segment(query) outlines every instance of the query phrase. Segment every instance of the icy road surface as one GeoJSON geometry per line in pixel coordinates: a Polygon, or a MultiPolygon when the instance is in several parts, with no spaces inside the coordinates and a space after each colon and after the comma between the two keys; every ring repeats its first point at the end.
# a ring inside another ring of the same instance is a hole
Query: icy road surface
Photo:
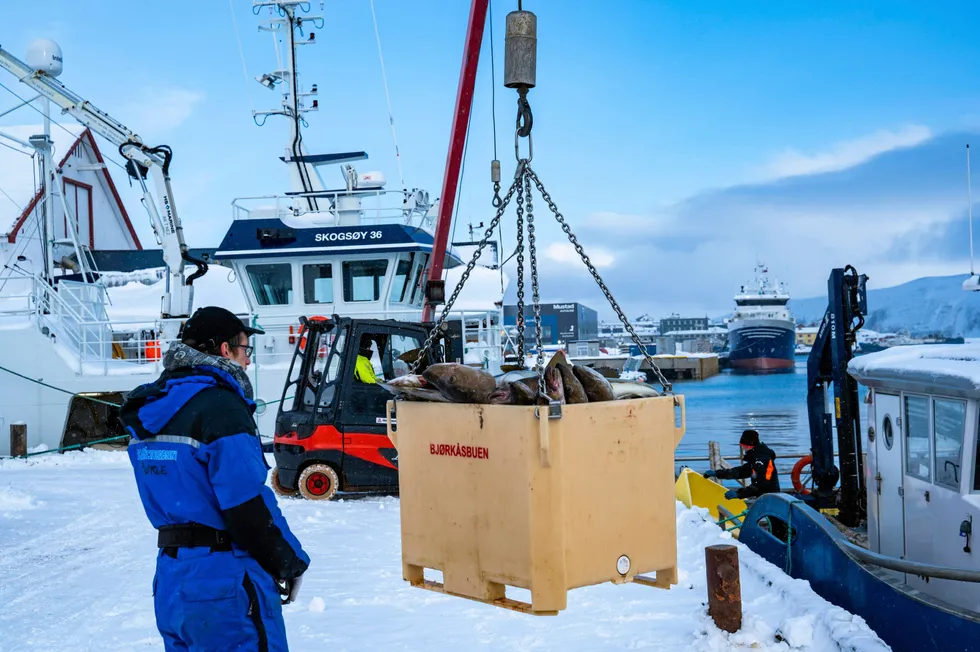
{"type": "MultiPolygon", "coordinates": [[[[784,651],[793,650],[870,652],[889,649],[860,619],[820,599],[803,580],[794,580],[740,545],[744,618],[742,630],[731,636],[717,629],[707,616],[704,556],[705,545],[733,541],[699,511],[678,507],[680,583],[668,591],[632,585],[602,585],[570,591],[567,610],[554,617],[534,617],[409,587],[401,577],[398,499],[372,496],[327,503],[280,498],[285,515],[312,558],[298,602],[284,608],[291,650],[625,650],[784,651]]],[[[141,509],[127,456],[119,452],[90,451],[0,461],[0,651],[163,650],[155,627],[151,594],[156,538],[141,509]]],[[[526,591],[512,596],[527,599],[526,591]]]]}

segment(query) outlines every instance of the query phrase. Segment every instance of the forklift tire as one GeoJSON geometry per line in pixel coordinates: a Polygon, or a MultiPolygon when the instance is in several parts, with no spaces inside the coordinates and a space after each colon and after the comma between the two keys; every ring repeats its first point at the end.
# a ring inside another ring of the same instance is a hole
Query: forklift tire
{"type": "Polygon", "coordinates": [[[312,500],[330,500],[335,496],[340,484],[338,475],[334,469],[325,464],[312,464],[304,469],[299,478],[299,493],[305,498],[312,500]]]}
{"type": "Polygon", "coordinates": [[[271,476],[270,483],[275,493],[280,496],[287,497],[295,496],[299,490],[285,487],[279,482],[279,477],[278,468],[273,468],[271,476]]]}

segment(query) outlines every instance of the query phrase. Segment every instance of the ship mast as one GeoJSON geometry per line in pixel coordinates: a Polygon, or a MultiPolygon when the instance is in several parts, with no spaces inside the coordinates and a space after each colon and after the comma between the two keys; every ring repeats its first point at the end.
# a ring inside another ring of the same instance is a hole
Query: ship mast
{"type": "Polygon", "coordinates": [[[323,16],[297,16],[297,7],[309,6],[308,0],[253,0],[253,11],[268,6],[273,17],[261,24],[258,30],[272,33],[274,39],[284,38],[285,42],[285,57],[280,57],[278,42],[276,48],[281,67],[275,71],[257,76],[256,80],[271,91],[280,86],[282,96],[280,109],[252,112],[255,123],[262,127],[269,116],[283,116],[287,118],[290,126],[283,161],[289,165],[292,192],[302,195],[307,211],[316,212],[320,210],[318,199],[315,195],[325,190],[313,164],[308,160],[303,143],[302,129],[305,123],[304,114],[318,110],[317,85],[313,84],[308,92],[303,92],[298,80],[297,53],[299,47],[317,44],[313,30],[305,37],[303,24],[309,24],[321,30],[323,26],[323,16]],[[306,107],[306,98],[311,98],[311,105],[306,107]]]}

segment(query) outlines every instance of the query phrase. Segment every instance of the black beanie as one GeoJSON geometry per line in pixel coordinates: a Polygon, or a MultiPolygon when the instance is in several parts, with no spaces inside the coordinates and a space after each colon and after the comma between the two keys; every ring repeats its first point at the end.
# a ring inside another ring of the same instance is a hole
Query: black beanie
{"type": "Polygon", "coordinates": [[[740,445],[749,446],[757,446],[759,443],[759,435],[756,430],[749,429],[743,431],[740,440],[740,445]]]}

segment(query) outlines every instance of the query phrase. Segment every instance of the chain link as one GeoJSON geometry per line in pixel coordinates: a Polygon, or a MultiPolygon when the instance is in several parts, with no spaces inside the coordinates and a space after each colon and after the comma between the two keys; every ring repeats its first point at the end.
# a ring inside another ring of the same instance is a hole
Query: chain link
{"type": "MultiPolygon", "coordinates": [[[[672,386],[664,376],[649,354],[623,312],[603,281],[601,277],[575,236],[567,223],[534,171],[527,165],[524,169],[528,179],[532,179],[539,192],[577,252],[589,270],[594,279],[646,360],[656,375],[665,392],[672,393],[672,386]]],[[[533,243],[533,236],[531,242],[532,271],[535,265],[533,243]]],[[[537,301],[537,291],[535,285],[535,301],[537,301]]]]}
{"type": "Polygon", "coordinates": [[[517,314],[516,318],[518,335],[518,363],[521,369],[525,368],[525,309],[524,274],[524,189],[519,177],[515,177],[515,184],[518,184],[516,202],[517,224],[517,314]]]}
{"type": "Polygon", "coordinates": [[[521,167],[527,205],[527,223],[532,282],[532,299],[535,318],[537,356],[536,361],[536,367],[538,378],[538,395],[548,401],[548,397],[545,388],[544,373],[543,330],[541,322],[540,303],[535,238],[534,220],[529,172],[531,168],[527,165],[527,161],[523,161],[521,167]]]}
{"type": "Polygon", "coordinates": [[[415,374],[423,358],[429,351],[438,334],[443,328],[452,308],[488,242],[501,219],[512,197],[520,185],[516,177],[503,200],[478,247],[456,286],[453,293],[447,302],[440,317],[422,346],[420,355],[412,365],[409,373],[415,374]]]}
{"type": "Polygon", "coordinates": [[[499,194],[501,185],[499,181],[493,182],[494,192],[494,196],[491,203],[494,208],[498,208],[502,205],[502,200],[499,194]]]}

